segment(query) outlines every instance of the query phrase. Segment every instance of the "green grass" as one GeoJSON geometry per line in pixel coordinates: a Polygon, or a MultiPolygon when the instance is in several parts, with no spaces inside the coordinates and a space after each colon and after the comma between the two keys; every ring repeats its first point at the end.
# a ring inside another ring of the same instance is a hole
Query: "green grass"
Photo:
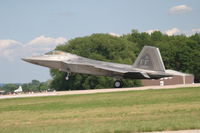
{"type": "Polygon", "coordinates": [[[3,99],[0,100],[0,133],[74,133],[127,133],[147,131],[177,130],[190,129],[200,129],[200,87],[194,88],[184,88],[164,90],[129,91],[125,92],[91,94],[81,95],[73,95],[59,96],[27,98],[3,99]]]}

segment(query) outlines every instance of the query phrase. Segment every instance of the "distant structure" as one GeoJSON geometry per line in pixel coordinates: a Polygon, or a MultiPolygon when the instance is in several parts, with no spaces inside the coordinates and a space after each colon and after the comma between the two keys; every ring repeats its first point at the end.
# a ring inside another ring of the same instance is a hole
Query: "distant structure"
{"type": "Polygon", "coordinates": [[[172,77],[167,77],[156,80],[141,80],[143,85],[146,86],[156,86],[161,85],[159,86],[169,85],[184,84],[193,84],[194,82],[194,75],[180,72],[173,70],[166,70],[166,72],[175,75],[172,77]]]}
{"type": "Polygon", "coordinates": [[[0,88],[0,95],[4,94],[5,92],[5,90],[1,90],[0,88]]]}
{"type": "Polygon", "coordinates": [[[20,85],[19,88],[15,90],[14,89],[14,93],[19,93],[23,92],[22,87],[20,85]]]}

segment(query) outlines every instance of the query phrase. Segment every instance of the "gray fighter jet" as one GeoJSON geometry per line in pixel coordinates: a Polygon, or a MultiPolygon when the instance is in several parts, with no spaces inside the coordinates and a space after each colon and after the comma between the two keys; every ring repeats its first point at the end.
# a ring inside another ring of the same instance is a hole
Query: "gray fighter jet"
{"type": "Polygon", "coordinates": [[[61,51],[52,51],[45,54],[41,56],[35,56],[28,58],[23,58],[23,60],[37,65],[48,67],[54,69],[58,69],[67,73],[66,81],[67,80],[68,80],[70,73],[78,73],[95,75],[104,76],[108,76],[113,77],[117,80],[114,83],[114,87],[119,88],[123,86],[123,83],[121,79],[127,78],[132,79],[157,79],[165,77],[170,77],[173,75],[166,73],[164,65],[158,48],[150,46],[144,46],[138,57],[133,65],[130,65],[114,63],[101,61],[90,59],[65,52],[61,51]]]}

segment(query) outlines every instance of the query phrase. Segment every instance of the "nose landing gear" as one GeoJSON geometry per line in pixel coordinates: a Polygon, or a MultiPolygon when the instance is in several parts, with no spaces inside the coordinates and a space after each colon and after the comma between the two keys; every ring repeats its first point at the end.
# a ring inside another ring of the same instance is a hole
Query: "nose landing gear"
{"type": "Polygon", "coordinates": [[[68,72],[66,77],[64,78],[67,80],[69,80],[69,77],[71,73],[69,72],[68,72]]]}

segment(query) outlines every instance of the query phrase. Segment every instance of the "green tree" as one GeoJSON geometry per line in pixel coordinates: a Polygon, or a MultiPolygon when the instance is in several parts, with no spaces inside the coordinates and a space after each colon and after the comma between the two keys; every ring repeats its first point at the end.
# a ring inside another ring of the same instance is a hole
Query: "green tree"
{"type": "MultiPolygon", "coordinates": [[[[116,37],[106,34],[93,34],[93,35],[80,38],[78,38],[70,40],[67,44],[63,45],[59,45],[56,49],[68,52],[89,58],[104,61],[114,62],[118,63],[133,64],[136,58],[135,53],[138,50],[135,43],[133,43],[122,37],[116,37]]],[[[65,79],[66,73],[58,71],[59,70],[51,70],[51,75],[53,78],[53,80],[51,84],[51,88],[54,88],[58,90],[81,89],[107,88],[109,88],[113,87],[114,79],[110,77],[97,76],[80,74],[73,74],[71,75],[69,80],[67,82],[65,79]]],[[[128,81],[129,80],[124,80],[125,84],[125,87],[132,86],[134,86],[134,80],[128,81]]]]}
{"type": "MultiPolygon", "coordinates": [[[[132,32],[121,37],[116,37],[106,34],[93,34],[93,35],[80,38],[76,38],[71,40],[67,43],[65,45],[61,45],[56,48],[57,50],[61,50],[76,54],[85,57],[105,61],[115,62],[118,63],[133,64],[133,63],[141,50],[145,45],[155,46],[159,48],[161,52],[166,69],[172,69],[188,73],[191,73],[195,75],[195,82],[200,82],[200,34],[197,33],[189,37],[184,35],[177,35],[169,36],[159,31],[156,31],[150,34],[144,33],[146,32],[141,33],[136,30],[132,30],[132,32]]],[[[112,87],[113,85],[114,79],[109,77],[94,76],[88,75],[76,74],[72,74],[68,82],[65,79],[66,73],[61,72],[57,70],[51,70],[51,74],[54,80],[51,83],[51,87],[58,90],[79,89],[107,88],[112,87]]],[[[138,80],[124,80],[126,87],[141,84],[138,80]]]]}
{"type": "Polygon", "coordinates": [[[3,86],[3,87],[6,92],[14,92],[14,90],[15,90],[20,86],[16,84],[12,84],[10,83],[3,86]]]}
{"type": "Polygon", "coordinates": [[[40,92],[45,91],[49,89],[48,84],[45,82],[43,82],[39,84],[39,90],[40,92]]]}
{"type": "Polygon", "coordinates": [[[140,33],[137,31],[133,30],[131,34],[124,35],[123,37],[132,42],[137,44],[139,51],[146,45],[150,45],[155,46],[159,48],[166,68],[168,69],[172,69],[188,73],[191,73],[195,75],[195,82],[200,82],[200,62],[199,64],[200,56],[200,34],[198,33],[195,34],[190,37],[183,35],[176,35],[170,36],[163,34],[159,31],[156,31],[149,35],[146,34],[148,33],[140,33]]]}

